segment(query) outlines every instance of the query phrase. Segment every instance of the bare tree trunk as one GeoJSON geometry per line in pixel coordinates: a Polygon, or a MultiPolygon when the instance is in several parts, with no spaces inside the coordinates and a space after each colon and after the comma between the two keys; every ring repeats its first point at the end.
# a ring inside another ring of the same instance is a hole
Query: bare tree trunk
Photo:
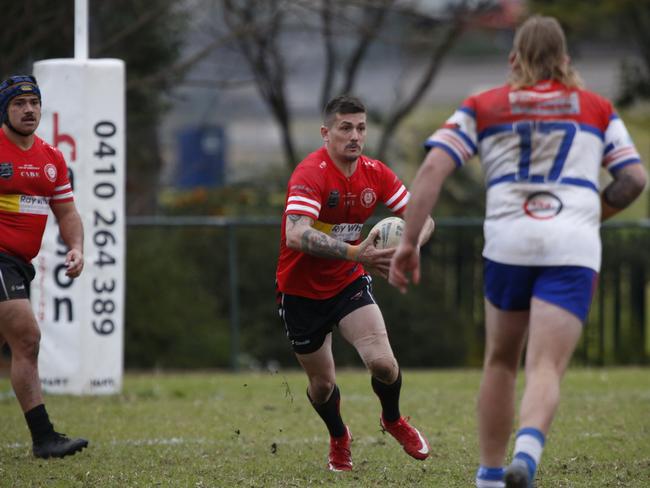
{"type": "Polygon", "coordinates": [[[379,0],[376,2],[369,2],[363,9],[363,13],[364,23],[360,30],[361,33],[356,47],[347,62],[344,70],[345,76],[345,80],[343,84],[341,93],[350,93],[354,86],[362,62],[365,57],[370,46],[379,34],[382,25],[386,17],[389,12],[394,0],[379,0]],[[370,20],[365,21],[366,18],[370,20]]]}
{"type": "Polygon", "coordinates": [[[261,10],[259,2],[252,0],[223,0],[224,20],[232,32],[237,32],[243,28],[249,31],[250,35],[237,37],[239,48],[247,61],[256,81],[256,86],[263,100],[267,105],[280,127],[283,148],[287,162],[290,168],[294,168],[298,163],[293,141],[293,137],[291,129],[291,118],[286,93],[286,68],[279,41],[285,9],[280,0],[267,0],[261,10]],[[268,18],[262,18],[263,13],[268,13],[268,18]]]}
{"type": "Polygon", "coordinates": [[[323,83],[321,88],[320,107],[322,110],[331,97],[332,89],[334,82],[336,71],[337,55],[333,40],[332,23],[332,5],[331,0],[322,0],[320,16],[321,16],[322,34],[325,52],[325,62],[323,79],[323,83]]]}
{"type": "MultiPolygon", "coordinates": [[[[421,100],[435,78],[441,62],[461,33],[466,22],[488,6],[488,0],[465,0],[445,10],[451,14],[451,27],[444,27],[447,21],[427,16],[416,3],[401,3],[398,9],[395,0],[268,0],[262,2],[250,0],[222,0],[224,20],[253,74],[257,89],[279,126],[284,152],[288,166],[292,169],[298,164],[291,127],[292,116],[286,91],[286,79],[289,74],[283,55],[291,55],[290,50],[282,49],[279,37],[287,31],[292,19],[321,22],[318,27],[309,26],[310,31],[320,30],[324,53],[324,69],[319,101],[321,109],[333,95],[352,92],[363,62],[367,58],[370,47],[382,33],[382,28],[387,18],[392,14],[400,15],[403,22],[407,19],[434,21],[430,30],[424,33],[427,39],[441,39],[427,44],[426,50],[431,52],[427,65],[415,86],[403,100],[398,100],[395,109],[382,121],[383,127],[379,147],[379,157],[384,157],[392,136],[402,121],[421,100]],[[300,11],[310,13],[301,17],[300,11]]],[[[414,31],[421,31],[421,26],[415,26],[414,31]]],[[[415,49],[406,42],[406,49],[415,49]]]]}
{"type": "Polygon", "coordinates": [[[416,87],[407,98],[402,101],[388,116],[385,121],[380,138],[377,153],[377,158],[383,161],[386,156],[388,148],[391,140],[397,128],[402,121],[413,109],[420,101],[431,85],[437,74],[443,59],[462,32],[463,28],[463,21],[460,19],[456,19],[454,24],[445,35],[444,39],[432,53],[428,63],[426,71],[423,73],[416,87]]]}
{"type": "Polygon", "coordinates": [[[442,38],[433,48],[425,70],[414,88],[406,98],[398,102],[396,106],[389,114],[384,122],[377,152],[377,158],[384,160],[387,154],[391,139],[402,121],[415,107],[421,100],[432,84],[441,66],[443,60],[462,33],[469,20],[491,8],[489,0],[482,0],[474,4],[470,0],[466,0],[452,9],[451,26],[447,29],[442,38]]]}

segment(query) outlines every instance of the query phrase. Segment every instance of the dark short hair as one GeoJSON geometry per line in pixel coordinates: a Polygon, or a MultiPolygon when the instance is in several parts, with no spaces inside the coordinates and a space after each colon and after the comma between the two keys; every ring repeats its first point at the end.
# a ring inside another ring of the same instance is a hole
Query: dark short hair
{"type": "Polygon", "coordinates": [[[330,127],[336,115],[337,114],[345,114],[366,113],[366,108],[359,98],[349,95],[340,95],[331,99],[326,105],[323,111],[323,116],[324,126],[330,127]]]}

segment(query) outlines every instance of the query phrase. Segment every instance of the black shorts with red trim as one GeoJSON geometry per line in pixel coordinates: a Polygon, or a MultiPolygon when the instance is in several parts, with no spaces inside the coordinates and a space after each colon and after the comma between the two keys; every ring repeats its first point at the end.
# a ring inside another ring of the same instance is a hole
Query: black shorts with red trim
{"type": "Polygon", "coordinates": [[[4,253],[0,253],[0,301],[5,301],[13,299],[20,299],[29,298],[30,294],[30,284],[36,274],[33,265],[18,258],[4,253]]]}
{"type": "Polygon", "coordinates": [[[283,321],[288,338],[295,353],[306,354],[314,352],[322,346],[326,337],[343,318],[355,310],[364,306],[376,303],[372,291],[372,279],[368,274],[358,278],[336,295],[327,299],[319,300],[278,292],[278,307],[280,317],[283,321]]]}

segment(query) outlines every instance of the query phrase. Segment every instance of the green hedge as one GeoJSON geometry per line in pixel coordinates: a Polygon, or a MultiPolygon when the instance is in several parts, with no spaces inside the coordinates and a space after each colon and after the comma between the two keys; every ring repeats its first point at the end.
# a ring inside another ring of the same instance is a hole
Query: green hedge
{"type": "MultiPolygon", "coordinates": [[[[159,228],[129,226],[128,237],[125,349],[126,366],[130,368],[210,368],[231,366],[231,309],[228,229],[200,226],[159,228]]],[[[412,367],[456,367],[481,365],[483,349],[482,236],[480,225],[444,225],[439,225],[433,239],[423,250],[423,281],[403,296],[379,277],[374,280],[375,295],[383,312],[395,352],[402,365],[412,367]]],[[[637,227],[608,227],[603,230],[604,254],[603,267],[591,314],[575,360],[585,364],[648,363],[647,287],[650,267],[650,229],[637,227]]],[[[277,312],[274,279],[279,243],[279,228],[272,226],[234,227],[236,245],[239,311],[239,365],[243,367],[296,366],[277,312]]],[[[338,365],[362,366],[355,351],[335,334],[334,346],[338,365]]]]}

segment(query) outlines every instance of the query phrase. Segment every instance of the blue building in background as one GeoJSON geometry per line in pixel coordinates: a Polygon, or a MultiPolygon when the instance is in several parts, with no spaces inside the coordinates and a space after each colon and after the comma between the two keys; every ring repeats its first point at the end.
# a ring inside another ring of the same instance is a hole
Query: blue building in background
{"type": "Polygon", "coordinates": [[[179,189],[190,189],[198,187],[211,187],[222,186],[225,182],[226,162],[225,158],[226,150],[226,137],[224,128],[220,126],[200,126],[185,128],[177,134],[178,162],[174,184],[179,189]]]}

